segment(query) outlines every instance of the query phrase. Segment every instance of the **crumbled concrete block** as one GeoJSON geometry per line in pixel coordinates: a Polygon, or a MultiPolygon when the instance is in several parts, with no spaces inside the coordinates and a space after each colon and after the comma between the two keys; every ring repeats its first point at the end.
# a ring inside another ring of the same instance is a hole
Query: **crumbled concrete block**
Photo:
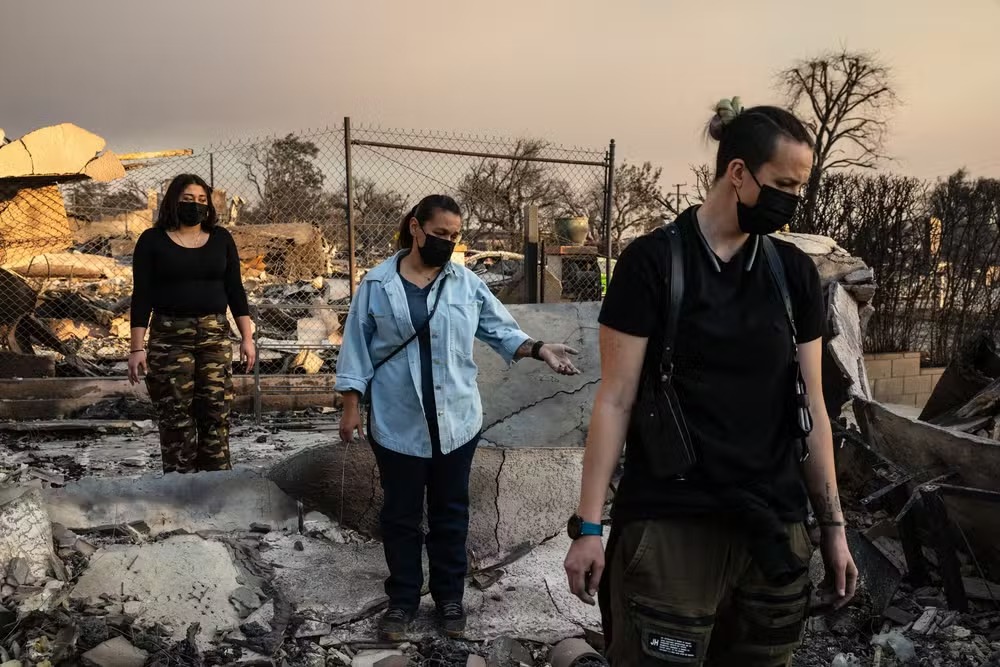
{"type": "Polygon", "coordinates": [[[396,656],[403,656],[402,652],[395,650],[367,650],[359,652],[353,659],[350,667],[375,667],[384,659],[396,656]]]}
{"type": "Polygon", "coordinates": [[[252,613],[240,626],[241,631],[248,637],[256,637],[264,635],[271,632],[272,628],[271,624],[274,618],[274,607],[273,602],[268,601],[252,613]]]}
{"type": "Polygon", "coordinates": [[[82,657],[85,663],[98,667],[143,667],[148,656],[147,652],[135,647],[123,637],[119,636],[104,642],[88,652],[84,653],[82,657]]]}
{"type": "Polygon", "coordinates": [[[236,608],[241,619],[245,618],[258,608],[260,607],[261,601],[257,594],[245,586],[240,586],[231,593],[229,598],[236,608]]]}
{"type": "Polygon", "coordinates": [[[295,638],[309,638],[327,636],[331,631],[331,625],[327,623],[307,619],[298,627],[295,633],[295,638]]]}

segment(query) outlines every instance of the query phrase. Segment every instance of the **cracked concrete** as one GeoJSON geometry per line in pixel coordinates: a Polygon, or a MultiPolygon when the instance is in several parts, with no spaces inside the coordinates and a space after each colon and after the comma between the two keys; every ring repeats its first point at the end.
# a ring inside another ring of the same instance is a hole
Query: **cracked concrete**
{"type": "MultiPolygon", "coordinates": [[[[567,518],[576,507],[589,414],[600,378],[597,319],[600,303],[511,305],[509,310],[526,332],[547,342],[564,342],[580,351],[577,362],[580,375],[559,377],[543,364],[526,360],[510,366],[484,344],[476,342],[476,361],[479,366],[478,382],[484,408],[483,440],[473,462],[470,483],[471,508],[469,550],[480,562],[502,557],[526,542],[535,544],[563,530],[567,518]]],[[[374,458],[368,444],[345,445],[340,443],[305,450],[276,465],[267,476],[289,495],[354,529],[378,536],[378,509],[383,499],[374,458]]]]}
{"type": "MultiPolygon", "coordinates": [[[[563,530],[566,520],[577,504],[583,449],[578,447],[522,448],[479,447],[474,458],[470,478],[470,526],[468,548],[476,562],[490,562],[503,557],[525,543],[535,544],[563,530]]],[[[375,537],[379,536],[378,515],[382,502],[382,492],[372,451],[367,444],[337,444],[311,448],[293,456],[274,467],[268,475],[278,486],[294,497],[302,500],[308,510],[315,509],[353,529],[375,537]]]]}
{"type": "Polygon", "coordinates": [[[202,648],[208,648],[217,631],[234,630],[241,620],[229,599],[231,593],[239,587],[238,572],[225,545],[189,534],[169,538],[159,543],[136,545],[111,545],[97,552],[71,593],[71,598],[81,600],[98,600],[102,594],[117,594],[136,599],[138,616],[146,621],[162,623],[171,627],[176,640],[183,639],[188,623],[199,622],[203,630],[198,640],[202,648]]]}
{"type": "MultiPolygon", "coordinates": [[[[366,640],[374,636],[376,615],[354,621],[360,612],[377,608],[384,596],[383,581],[387,575],[381,545],[345,545],[288,536],[268,537],[270,547],[261,556],[276,567],[275,587],[284,593],[303,617],[333,625],[330,641],[341,642],[366,640]],[[294,547],[297,538],[305,548],[298,552],[294,547]]],[[[562,536],[541,544],[523,558],[503,568],[504,575],[484,592],[470,586],[465,592],[470,625],[465,636],[473,640],[486,640],[505,635],[525,640],[553,643],[566,637],[580,635],[584,628],[599,629],[600,617],[598,610],[579,601],[569,591],[561,566],[570,542],[566,536],[562,536]]],[[[408,640],[414,641],[439,634],[434,622],[432,600],[427,596],[408,640]]]]}

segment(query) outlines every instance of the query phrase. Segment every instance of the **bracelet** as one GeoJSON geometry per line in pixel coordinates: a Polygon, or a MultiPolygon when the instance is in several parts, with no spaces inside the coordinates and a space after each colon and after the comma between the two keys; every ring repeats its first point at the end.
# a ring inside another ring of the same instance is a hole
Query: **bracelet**
{"type": "Polygon", "coordinates": [[[531,357],[537,360],[541,360],[541,357],[539,355],[541,349],[545,344],[544,342],[539,340],[534,343],[531,349],[531,357]]]}
{"type": "Polygon", "coordinates": [[[824,522],[818,522],[819,527],[823,528],[828,527],[845,527],[847,522],[841,521],[826,521],[824,522]]]}
{"type": "Polygon", "coordinates": [[[146,350],[144,349],[139,349],[137,350],[132,350],[131,349],[130,354],[132,354],[140,352],[146,352],[146,350]]]}

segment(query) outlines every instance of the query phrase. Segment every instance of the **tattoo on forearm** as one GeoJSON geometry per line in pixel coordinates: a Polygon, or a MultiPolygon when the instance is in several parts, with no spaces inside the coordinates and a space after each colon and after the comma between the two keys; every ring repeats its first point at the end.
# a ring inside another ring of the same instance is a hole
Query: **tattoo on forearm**
{"type": "Polygon", "coordinates": [[[817,520],[822,523],[838,521],[842,515],[842,509],[839,497],[834,491],[831,483],[827,482],[824,494],[817,501],[815,509],[817,520]]]}
{"type": "Polygon", "coordinates": [[[525,358],[530,357],[532,348],[536,342],[532,339],[528,339],[516,350],[515,357],[517,359],[521,359],[525,358]]]}

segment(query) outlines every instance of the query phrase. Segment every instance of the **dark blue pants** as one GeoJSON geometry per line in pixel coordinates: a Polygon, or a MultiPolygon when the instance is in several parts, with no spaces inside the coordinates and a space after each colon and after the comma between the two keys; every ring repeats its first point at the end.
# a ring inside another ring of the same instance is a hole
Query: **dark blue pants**
{"type": "Polygon", "coordinates": [[[479,438],[478,434],[472,441],[444,456],[435,437],[432,459],[400,454],[382,447],[369,437],[378,464],[384,497],[380,520],[385,556],[390,575],[384,585],[391,604],[413,612],[418,608],[423,584],[422,550],[425,540],[421,526],[426,491],[429,530],[426,539],[430,576],[429,587],[433,598],[437,603],[462,600],[464,593],[464,580],[468,567],[466,549],[469,519],[469,479],[473,458],[479,438]]]}

